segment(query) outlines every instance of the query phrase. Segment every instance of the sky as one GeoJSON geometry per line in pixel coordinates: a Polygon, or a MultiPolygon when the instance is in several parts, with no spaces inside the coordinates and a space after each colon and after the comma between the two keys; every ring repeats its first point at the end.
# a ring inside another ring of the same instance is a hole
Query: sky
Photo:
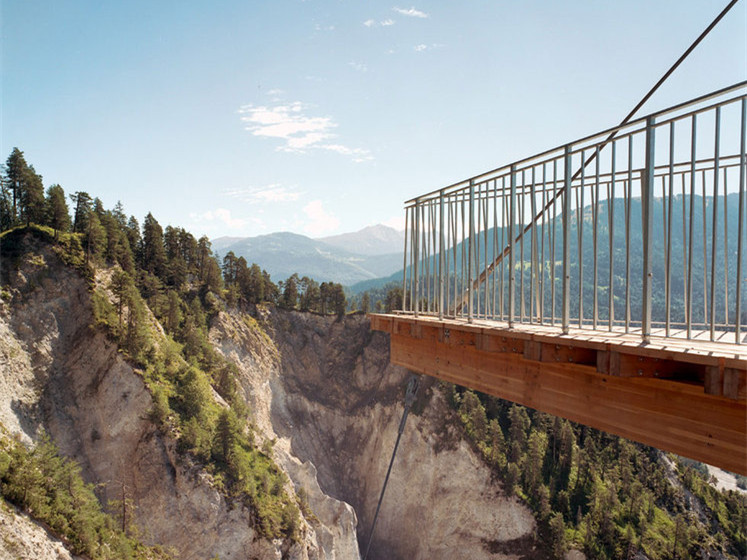
{"type": "MultiPolygon", "coordinates": [[[[87,1],[0,0],[0,157],[2,161],[18,146],[48,186],[57,183],[69,193],[84,190],[111,208],[118,202],[141,222],[149,210],[162,225],[182,226],[197,236],[252,236],[285,230],[318,238],[381,223],[400,228],[404,225],[403,201],[617,124],[726,5],[727,0],[460,0],[398,2],[341,0],[87,1]]],[[[747,0],[741,0],[638,114],[642,115],[747,79],[747,0]]]]}

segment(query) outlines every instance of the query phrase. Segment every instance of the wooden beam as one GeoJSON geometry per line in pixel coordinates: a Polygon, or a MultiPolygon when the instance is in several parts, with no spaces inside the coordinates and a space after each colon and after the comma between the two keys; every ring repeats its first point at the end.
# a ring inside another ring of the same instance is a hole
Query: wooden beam
{"type": "MultiPolygon", "coordinates": [[[[404,328],[398,331],[395,317],[391,338],[391,361],[414,371],[436,377],[652,446],[747,475],[747,404],[743,395],[746,364],[738,360],[729,362],[743,367],[713,369],[703,375],[707,389],[710,383],[713,394],[708,394],[702,384],[679,382],[655,377],[653,372],[675,369],[670,351],[661,360],[648,351],[639,353],[644,358],[632,357],[624,351],[619,359],[610,357],[617,352],[612,344],[595,346],[599,351],[592,359],[587,349],[579,349],[575,341],[570,350],[546,344],[535,345],[525,337],[509,340],[503,331],[494,333],[471,325],[464,329],[452,324],[429,328],[434,323],[426,321],[417,339],[404,328]],[[604,374],[597,371],[607,356],[607,364],[617,359],[618,373],[604,374]],[[568,359],[583,360],[579,365],[568,359]]],[[[693,364],[683,363],[689,369],[693,364]]]]}

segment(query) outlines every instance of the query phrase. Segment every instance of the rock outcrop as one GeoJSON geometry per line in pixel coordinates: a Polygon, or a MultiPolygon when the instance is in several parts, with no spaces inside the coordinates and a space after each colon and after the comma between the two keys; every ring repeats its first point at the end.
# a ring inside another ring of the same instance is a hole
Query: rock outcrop
{"type": "Polygon", "coordinates": [[[175,548],[179,558],[198,560],[217,556],[223,560],[253,558],[332,559],[320,549],[319,541],[335,541],[327,548],[336,549],[335,530],[327,530],[322,539],[309,524],[300,543],[261,540],[252,528],[251,512],[228,502],[213,486],[208,475],[176,452],[174,440],[160,432],[149,419],[153,401],[139,374],[124,360],[118,349],[105,335],[92,328],[92,311],[88,283],[76,272],[61,264],[52,250],[28,237],[22,260],[11,269],[5,269],[11,300],[0,308],[0,356],[9,358],[0,362],[0,415],[7,428],[29,442],[39,436],[41,430],[47,431],[63,455],[75,458],[81,465],[84,479],[97,485],[102,504],[118,497],[124,486],[134,502],[136,522],[145,542],[175,548]]]}
{"type": "MultiPolygon", "coordinates": [[[[279,438],[275,448],[316,468],[318,482],[323,492],[353,506],[358,518],[358,541],[365,550],[379,494],[385,477],[403,410],[403,396],[409,372],[389,363],[387,337],[371,331],[364,316],[350,316],[340,319],[290,311],[258,310],[259,325],[251,325],[242,315],[223,313],[215,321],[210,335],[217,347],[240,366],[246,395],[266,436],[279,438]]],[[[533,557],[535,521],[530,511],[516,500],[505,496],[500,485],[465,441],[439,388],[427,379],[404,432],[377,525],[369,559],[514,558],[533,557]]],[[[294,478],[297,487],[304,483],[294,478]]]]}

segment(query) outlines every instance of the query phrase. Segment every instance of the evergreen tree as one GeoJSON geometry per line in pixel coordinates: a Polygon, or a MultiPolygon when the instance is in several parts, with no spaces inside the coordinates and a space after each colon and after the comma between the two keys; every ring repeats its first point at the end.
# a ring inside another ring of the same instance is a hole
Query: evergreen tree
{"type": "Polygon", "coordinates": [[[166,256],[163,239],[163,231],[160,225],[150,212],[148,213],[143,224],[142,258],[141,263],[143,268],[158,277],[164,279],[166,267],[166,256]]]}
{"type": "Polygon", "coordinates": [[[33,166],[29,166],[26,171],[26,176],[22,190],[21,201],[21,220],[26,222],[27,226],[32,223],[42,224],[45,220],[45,204],[44,189],[41,175],[36,173],[33,166]]]}
{"type": "Polygon", "coordinates": [[[368,313],[370,308],[370,297],[368,292],[367,291],[362,294],[360,304],[360,310],[364,313],[368,313]]]}
{"type": "Polygon", "coordinates": [[[298,301],[298,274],[294,274],[283,283],[281,306],[289,309],[295,309],[298,301]]]}
{"type": "Polygon", "coordinates": [[[4,231],[12,227],[14,219],[12,212],[12,197],[9,182],[5,176],[0,175],[0,231],[4,231]]]}
{"type": "Polygon", "coordinates": [[[73,203],[74,212],[73,215],[73,232],[85,232],[88,227],[88,219],[92,209],[92,203],[90,195],[87,192],[79,191],[71,195],[70,198],[73,203]]]}
{"type": "Polygon", "coordinates": [[[5,176],[7,186],[12,193],[11,216],[10,222],[14,225],[18,222],[19,216],[19,208],[25,187],[29,174],[29,169],[22,151],[15,146],[5,163],[5,176]]]}
{"type": "Polygon", "coordinates": [[[125,230],[124,230],[129,242],[129,246],[135,258],[136,262],[141,262],[141,246],[142,242],[139,221],[133,216],[131,216],[128,221],[125,230]]]}
{"type": "Polygon", "coordinates": [[[87,222],[86,239],[86,261],[96,263],[103,258],[107,242],[106,231],[102,225],[97,214],[92,212],[88,218],[87,222]]]}
{"type": "Polygon", "coordinates": [[[55,229],[55,237],[57,240],[59,232],[66,232],[70,229],[71,223],[69,212],[63,188],[60,185],[56,184],[49,187],[47,191],[46,208],[46,224],[55,229]]]}

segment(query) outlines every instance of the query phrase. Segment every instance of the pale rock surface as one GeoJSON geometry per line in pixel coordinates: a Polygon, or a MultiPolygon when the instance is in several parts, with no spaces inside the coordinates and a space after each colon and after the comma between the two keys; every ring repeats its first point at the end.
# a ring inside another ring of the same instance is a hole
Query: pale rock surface
{"type": "MultiPolygon", "coordinates": [[[[262,327],[271,335],[271,350],[266,347],[268,341],[236,314],[221,313],[212,326],[211,339],[241,369],[244,389],[262,429],[279,437],[275,451],[281,456],[294,456],[315,467],[320,491],[353,506],[358,517],[358,540],[365,549],[373,516],[394,445],[403,408],[402,403],[408,372],[389,363],[387,337],[371,332],[367,320],[360,316],[348,316],[343,319],[279,310],[258,309],[257,316],[262,327]]],[[[369,559],[395,560],[543,558],[534,548],[535,521],[529,508],[508,497],[458,431],[444,397],[433,383],[425,380],[423,389],[405,430],[379,518],[369,559]]],[[[295,485],[310,490],[296,471],[285,466],[295,485]]]]}
{"type": "Polygon", "coordinates": [[[0,558],[18,560],[82,560],[81,557],[71,554],[60,540],[51,535],[41,526],[30,519],[25,515],[20,513],[0,499],[0,558]]]}

